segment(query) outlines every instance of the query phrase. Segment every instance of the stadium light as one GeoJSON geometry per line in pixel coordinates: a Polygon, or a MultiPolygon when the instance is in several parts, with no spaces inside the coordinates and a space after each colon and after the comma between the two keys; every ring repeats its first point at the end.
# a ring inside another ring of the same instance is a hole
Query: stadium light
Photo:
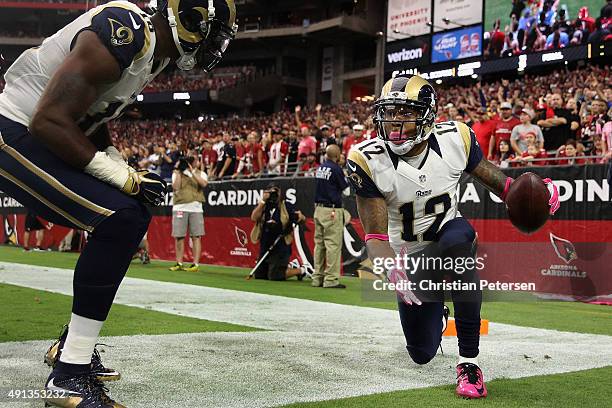
{"type": "MultiPolygon", "coordinates": [[[[391,31],[395,34],[398,34],[403,36],[402,39],[406,39],[414,37],[415,36],[411,34],[406,32],[403,32],[397,29],[395,29],[391,31]]],[[[396,36],[395,38],[397,38],[396,36]]]]}
{"type": "Polygon", "coordinates": [[[446,24],[452,24],[462,28],[468,27],[467,26],[461,23],[451,20],[447,18],[442,18],[442,21],[446,24]]]}
{"type": "Polygon", "coordinates": [[[443,27],[435,25],[433,22],[429,21],[426,24],[427,26],[435,28],[443,31],[448,29],[447,27],[443,27]]]}

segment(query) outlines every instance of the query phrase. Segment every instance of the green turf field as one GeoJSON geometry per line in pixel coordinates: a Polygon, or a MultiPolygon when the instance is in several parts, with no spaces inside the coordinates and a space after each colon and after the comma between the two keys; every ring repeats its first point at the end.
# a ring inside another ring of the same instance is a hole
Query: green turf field
{"type": "MultiPolygon", "coordinates": [[[[58,336],[62,327],[57,325],[69,321],[72,302],[72,298],[64,295],[10,285],[0,284],[0,342],[33,340],[54,338],[58,336]]],[[[174,315],[161,312],[115,304],[110,313],[109,317],[102,330],[101,336],[115,336],[145,334],[149,335],[208,332],[234,332],[257,331],[258,329],[222,322],[216,322],[174,315]]]]}
{"type": "MultiPolygon", "coordinates": [[[[512,0],[485,0],[485,21],[484,30],[489,31],[492,29],[494,21],[499,18],[501,21],[501,30],[503,31],[505,26],[509,25],[510,21],[509,15],[512,9],[512,0]]],[[[594,18],[598,17],[600,13],[600,9],[605,5],[605,1],[601,0],[560,0],[559,7],[566,5],[569,13],[569,19],[571,20],[575,19],[580,8],[584,6],[588,6],[590,15],[594,18]]]]}
{"type": "MultiPolygon", "coordinates": [[[[301,282],[294,280],[283,282],[275,282],[252,280],[245,280],[248,271],[244,269],[214,266],[202,266],[199,273],[179,272],[170,272],[167,268],[173,264],[168,262],[153,261],[151,265],[142,265],[137,262],[133,263],[128,273],[131,277],[253,292],[351,305],[395,309],[396,305],[392,302],[363,301],[361,280],[354,278],[344,278],[343,283],[347,284],[347,290],[331,291],[318,288],[311,288],[308,280],[301,282]]],[[[612,335],[612,307],[570,302],[535,300],[518,302],[483,302],[482,317],[497,322],[532,327],[587,333],[612,335]]],[[[0,250],[0,261],[21,263],[62,268],[73,269],[78,255],[73,253],[24,252],[18,248],[2,246],[0,250]]]]}
{"type": "MultiPolygon", "coordinates": [[[[548,407],[552,406],[575,407],[608,407],[612,398],[612,390],[609,385],[612,374],[612,366],[602,368],[559,374],[516,379],[500,378],[486,383],[490,394],[485,400],[468,401],[457,398],[451,385],[360,396],[351,398],[287,405],[287,407],[322,408],[399,407],[411,406],[424,407],[464,407],[477,405],[503,407],[548,407]]],[[[128,273],[129,277],[237,290],[352,305],[391,309],[397,306],[392,302],[363,301],[362,281],[355,278],[342,278],[347,287],[345,291],[311,288],[308,280],[302,281],[276,282],[245,280],[247,269],[206,266],[197,273],[171,272],[166,269],[173,263],[154,261],[149,265],[133,264],[128,273]]],[[[71,297],[63,295],[0,283],[0,342],[55,338],[60,333],[57,324],[68,320],[71,306],[71,297]]],[[[532,300],[519,302],[488,302],[483,304],[482,316],[492,321],[524,326],[576,332],[612,335],[612,308],[608,307],[569,302],[539,301],[532,300]]],[[[101,334],[107,336],[212,332],[220,331],[229,332],[253,331],[258,329],[238,325],[204,320],[115,304],[101,334]]],[[[50,252],[25,252],[15,247],[0,247],[0,261],[72,269],[78,254],[50,252]]],[[[325,400],[325,394],[316,397],[325,400]]]]}
{"type": "Polygon", "coordinates": [[[612,399],[612,388],[609,383],[612,376],[612,367],[601,368],[570,373],[515,379],[499,379],[488,382],[487,387],[489,393],[486,399],[478,400],[463,400],[455,396],[453,385],[387,393],[336,400],[286,405],[285,408],[344,408],[389,407],[417,407],[422,408],[492,406],[508,408],[539,407],[545,408],[552,407],[610,407],[612,399]],[[551,397],[550,392],[555,389],[554,401],[551,397]]]}

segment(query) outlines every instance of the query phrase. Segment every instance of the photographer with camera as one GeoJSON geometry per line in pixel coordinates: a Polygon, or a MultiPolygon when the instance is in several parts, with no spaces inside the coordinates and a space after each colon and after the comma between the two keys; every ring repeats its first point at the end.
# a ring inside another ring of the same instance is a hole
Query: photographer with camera
{"type": "Polygon", "coordinates": [[[251,241],[255,243],[260,242],[260,254],[258,258],[260,261],[265,255],[265,258],[254,272],[255,279],[285,280],[296,275],[300,281],[304,277],[299,268],[288,268],[289,260],[291,253],[291,243],[293,239],[293,229],[296,224],[305,221],[304,215],[284,200],[280,187],[275,184],[270,184],[263,193],[262,199],[251,214],[251,220],[256,223],[251,233],[251,241]]]}
{"type": "Polygon", "coordinates": [[[173,271],[180,271],[197,272],[199,268],[199,260],[201,253],[201,238],[204,234],[203,202],[205,202],[204,189],[208,183],[208,176],[200,170],[200,163],[197,157],[189,157],[180,157],[172,176],[173,197],[172,220],[172,235],[175,239],[176,259],[176,264],[169,269],[173,271]],[[185,237],[188,230],[192,239],[193,263],[187,267],[183,265],[185,237]]]}

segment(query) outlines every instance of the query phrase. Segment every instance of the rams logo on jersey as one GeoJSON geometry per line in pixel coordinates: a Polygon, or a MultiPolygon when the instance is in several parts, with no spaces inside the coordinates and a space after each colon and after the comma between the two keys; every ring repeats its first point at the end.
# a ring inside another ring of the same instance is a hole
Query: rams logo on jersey
{"type": "Polygon", "coordinates": [[[127,45],[133,42],[134,38],[134,33],[130,28],[125,26],[120,22],[112,18],[108,18],[109,23],[111,27],[111,44],[114,46],[118,46],[127,45]]]}
{"type": "Polygon", "coordinates": [[[348,177],[353,183],[353,185],[357,187],[359,189],[363,188],[362,187],[363,180],[361,176],[355,172],[353,173],[351,173],[348,177]]]}

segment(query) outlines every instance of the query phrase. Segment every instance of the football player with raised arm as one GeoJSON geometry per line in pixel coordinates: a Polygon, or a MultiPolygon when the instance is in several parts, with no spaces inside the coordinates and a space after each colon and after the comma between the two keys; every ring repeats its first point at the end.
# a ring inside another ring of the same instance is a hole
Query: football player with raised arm
{"type": "Polygon", "coordinates": [[[166,183],[154,173],[129,167],[111,141],[105,122],[117,117],[172,60],[180,70],[189,70],[197,66],[209,72],[219,61],[237,31],[234,0],[160,0],[154,14],[147,14],[131,2],[113,1],[87,11],[41,44],[22,53],[5,74],[6,86],[0,96],[0,189],[51,222],[90,232],[89,239],[77,262],[74,273],[72,314],[68,328],[48,351],[45,360],[54,367],[46,383],[46,404],[62,407],[109,408],[122,406],[107,395],[101,381],[119,379],[119,373],[102,365],[95,344],[132,257],[149,225],[151,215],[144,204],[159,205],[166,195],[166,183]]]}
{"type": "MultiPolygon", "coordinates": [[[[388,81],[384,86],[380,97],[374,104],[374,122],[377,127],[378,138],[361,142],[350,151],[347,164],[349,180],[356,192],[357,207],[366,236],[366,245],[370,259],[395,258],[400,255],[446,258],[473,258],[475,254],[476,235],[474,229],[458,210],[458,183],[463,172],[469,173],[503,200],[513,180],[484,158],[472,130],[465,123],[451,121],[435,124],[437,105],[436,95],[432,86],[420,76],[400,75],[388,81]]],[[[387,280],[396,284],[400,318],[410,357],[418,364],[426,364],[436,355],[448,315],[442,291],[411,291],[405,283],[429,279],[440,281],[443,271],[420,270],[414,275],[408,275],[401,265],[386,271],[387,280]]],[[[487,392],[477,358],[479,352],[481,291],[452,290],[451,294],[453,299],[460,357],[457,367],[457,395],[470,398],[486,397],[487,392]]],[[[469,268],[463,273],[455,272],[454,278],[467,283],[478,282],[475,268],[469,268]]],[[[558,194],[550,179],[545,179],[551,193],[551,214],[559,207],[558,194]]]]}

